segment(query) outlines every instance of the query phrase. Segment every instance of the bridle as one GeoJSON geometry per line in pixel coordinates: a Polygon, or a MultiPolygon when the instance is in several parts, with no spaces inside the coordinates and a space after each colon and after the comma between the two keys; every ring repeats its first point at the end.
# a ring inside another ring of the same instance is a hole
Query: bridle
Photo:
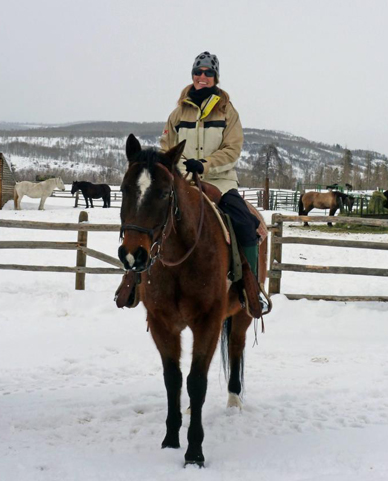
{"type": "Polygon", "coordinates": [[[204,201],[202,187],[197,173],[193,173],[193,179],[199,190],[200,196],[200,217],[194,243],[186,253],[181,258],[176,261],[170,261],[164,258],[162,253],[164,244],[170,234],[174,224],[174,219],[180,220],[180,213],[177,195],[174,183],[174,178],[170,171],[161,163],[155,164],[161,168],[169,175],[172,180],[171,190],[169,196],[169,203],[164,222],[151,229],[134,224],[122,224],[120,230],[120,238],[122,239],[126,231],[133,231],[142,233],[149,236],[151,240],[151,247],[149,255],[149,260],[145,268],[136,272],[140,273],[149,270],[158,258],[163,265],[171,267],[180,265],[191,255],[198,243],[202,231],[204,216],[204,201]],[[159,231],[159,235],[155,234],[159,231]]]}

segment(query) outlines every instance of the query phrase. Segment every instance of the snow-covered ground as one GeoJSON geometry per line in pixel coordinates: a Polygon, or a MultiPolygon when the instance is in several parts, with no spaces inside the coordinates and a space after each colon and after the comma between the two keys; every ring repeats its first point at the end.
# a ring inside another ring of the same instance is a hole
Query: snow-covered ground
{"type": "MultiPolygon", "coordinates": [[[[388,305],[383,303],[349,303],[290,301],[283,295],[273,296],[274,311],[265,318],[266,334],[258,334],[258,346],[254,346],[254,328],[249,329],[246,353],[244,407],[242,412],[226,409],[227,389],[222,372],[219,351],[215,355],[210,371],[204,414],[206,469],[182,468],[189,417],[185,414],[181,434],[181,450],[161,450],[166,412],[166,399],[160,360],[146,327],[144,307],[140,305],[135,310],[117,309],[113,301],[113,294],[120,280],[118,275],[86,275],[86,291],[74,291],[74,274],[0,271],[0,481],[192,480],[335,481],[371,481],[388,479],[387,441],[388,437],[388,305]]],[[[384,278],[284,273],[281,292],[388,295],[388,280],[384,278]]],[[[388,252],[285,245],[284,262],[341,265],[384,266],[388,265],[388,252]]],[[[48,198],[45,212],[37,211],[38,200],[23,198],[22,211],[15,212],[9,202],[0,213],[0,218],[7,219],[77,222],[79,211],[68,199],[48,198]]],[[[0,263],[75,265],[75,251],[0,250],[0,263]]],[[[0,240],[76,240],[76,233],[0,228],[0,240]]],[[[115,257],[119,244],[118,233],[93,233],[89,234],[89,246],[115,257]]],[[[97,208],[89,210],[90,222],[119,223],[119,210],[97,208]]],[[[189,331],[183,335],[184,349],[182,367],[185,377],[189,371],[191,338],[189,331]]],[[[387,235],[347,235],[347,239],[360,238],[387,241],[387,235]]],[[[293,235],[306,235],[293,227],[284,230],[293,235]]],[[[188,406],[188,395],[183,389],[182,406],[188,406]]],[[[101,265],[98,260],[88,259],[88,265],[101,265]]]]}

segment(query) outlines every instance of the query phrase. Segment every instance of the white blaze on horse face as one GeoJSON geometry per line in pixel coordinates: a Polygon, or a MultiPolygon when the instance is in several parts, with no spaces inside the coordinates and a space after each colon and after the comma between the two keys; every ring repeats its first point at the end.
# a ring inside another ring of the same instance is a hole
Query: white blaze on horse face
{"type": "Polygon", "coordinates": [[[129,253],[126,256],[126,260],[127,260],[130,267],[132,268],[133,264],[134,266],[135,260],[135,259],[133,255],[129,253]]]}
{"type": "Polygon", "coordinates": [[[143,170],[138,180],[138,185],[140,192],[139,196],[137,200],[137,208],[139,209],[147,191],[151,185],[152,180],[151,177],[150,173],[147,169],[143,169],[143,170]]]}

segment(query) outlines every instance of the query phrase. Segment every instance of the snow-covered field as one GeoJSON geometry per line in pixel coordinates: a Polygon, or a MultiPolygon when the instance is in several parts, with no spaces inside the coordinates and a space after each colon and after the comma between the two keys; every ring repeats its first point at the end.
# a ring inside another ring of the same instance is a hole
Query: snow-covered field
{"type": "MultiPolygon", "coordinates": [[[[388,479],[388,305],[383,303],[348,303],[289,301],[282,295],[273,296],[274,310],[265,320],[266,334],[258,334],[258,346],[254,346],[254,328],[249,329],[246,354],[244,410],[226,410],[227,392],[218,351],[210,369],[208,391],[204,412],[206,470],[183,466],[188,420],[185,414],[181,434],[181,450],[161,450],[166,412],[166,401],[160,358],[147,330],[143,305],[133,310],[116,309],[112,296],[119,282],[119,276],[86,275],[86,291],[74,291],[74,275],[0,270],[0,481],[80,481],[163,480],[371,481],[388,479]]],[[[384,278],[284,273],[281,292],[388,295],[388,280],[384,278]]],[[[388,252],[292,245],[284,247],[284,262],[364,266],[387,266],[388,252]]],[[[76,222],[80,210],[72,208],[72,200],[48,198],[44,212],[37,211],[38,200],[24,198],[22,204],[24,210],[15,212],[9,202],[0,213],[1,219],[15,219],[76,222]]],[[[75,265],[75,251],[1,250],[0,263],[75,265]]],[[[55,232],[0,228],[0,240],[76,240],[76,232],[55,232]]],[[[116,233],[89,233],[89,246],[115,256],[120,242],[116,233]]],[[[119,223],[119,210],[97,208],[88,211],[90,222],[119,223]]],[[[190,369],[191,332],[185,332],[182,366],[185,377],[190,369]]],[[[386,241],[387,235],[349,235],[348,237],[386,241]]],[[[189,405],[185,389],[182,394],[182,407],[189,405]]],[[[298,229],[287,227],[286,232],[302,236],[298,229]]],[[[102,265],[98,261],[88,258],[88,265],[102,265]]]]}

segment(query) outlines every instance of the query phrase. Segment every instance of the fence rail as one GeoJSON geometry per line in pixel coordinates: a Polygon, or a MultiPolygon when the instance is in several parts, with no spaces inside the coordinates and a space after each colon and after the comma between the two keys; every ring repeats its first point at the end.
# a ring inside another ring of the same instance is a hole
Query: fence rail
{"type": "MultiPolygon", "coordinates": [[[[384,226],[388,227],[388,220],[364,218],[354,218],[334,216],[287,216],[273,213],[271,231],[270,269],[268,273],[269,279],[269,295],[280,293],[281,285],[282,272],[286,271],[325,274],[339,274],[373,276],[388,277],[388,269],[379,268],[337,266],[323,266],[287,263],[282,263],[282,246],[288,244],[298,244],[313,245],[331,247],[338,247],[383,250],[388,250],[388,243],[383,243],[364,241],[345,240],[333,239],[313,239],[305,237],[283,237],[283,226],[284,222],[292,222],[294,221],[303,222],[307,220],[310,222],[332,222],[352,224],[359,224],[369,226],[384,226]]],[[[299,294],[285,294],[288,299],[300,299],[304,298],[312,300],[320,299],[338,301],[345,300],[350,301],[370,301],[375,300],[388,302],[388,296],[343,296],[321,295],[299,294]]]]}
{"type": "MultiPolygon", "coordinates": [[[[238,188],[239,192],[242,197],[250,202],[255,208],[262,206],[260,203],[260,193],[264,189],[250,188],[238,188]]],[[[85,201],[81,192],[77,191],[73,196],[70,191],[53,191],[51,196],[57,198],[71,199],[74,198],[74,207],[86,207],[85,201]]],[[[111,189],[111,208],[120,208],[122,200],[122,194],[119,188],[117,187],[111,189]]],[[[97,206],[103,206],[103,199],[93,199],[93,203],[97,206]]]]}
{"type": "Polygon", "coordinates": [[[13,264],[0,264],[0,270],[8,270],[52,272],[75,273],[75,290],[85,290],[85,274],[124,274],[123,264],[117,259],[106,254],[87,247],[87,236],[88,232],[119,232],[120,228],[120,224],[88,224],[88,212],[82,211],[79,216],[79,223],[53,223],[29,221],[23,221],[0,219],[0,227],[47,230],[78,231],[77,242],[28,241],[0,241],[0,249],[49,249],[72,250],[76,250],[76,264],[74,267],[60,266],[23,265],[13,264]],[[87,256],[95,258],[114,267],[86,267],[86,260],[87,256]]]}

